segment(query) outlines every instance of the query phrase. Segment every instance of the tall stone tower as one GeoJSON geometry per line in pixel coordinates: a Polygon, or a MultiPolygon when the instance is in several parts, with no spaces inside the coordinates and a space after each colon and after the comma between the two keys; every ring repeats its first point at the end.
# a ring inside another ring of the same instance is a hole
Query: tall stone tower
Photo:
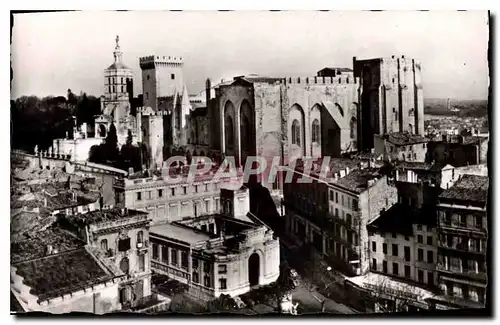
{"type": "Polygon", "coordinates": [[[182,57],[166,56],[158,56],[153,55],[140,58],[140,67],[142,71],[143,95],[143,105],[151,108],[155,111],[160,110],[163,102],[167,101],[173,97],[176,93],[182,93],[184,85],[183,74],[183,62],[182,57]]]}
{"type": "MultiPolygon", "coordinates": [[[[130,109],[131,108],[130,97],[133,86],[133,75],[132,70],[123,63],[122,58],[122,54],[119,43],[119,36],[116,36],[116,45],[113,53],[114,61],[104,72],[104,95],[101,99],[101,110],[102,116],[101,120],[97,123],[96,128],[99,132],[99,128],[108,128],[112,121],[117,129],[118,142],[122,145],[125,141],[129,127],[130,109]]],[[[108,132],[100,132],[104,134],[108,132]]]]}
{"type": "Polygon", "coordinates": [[[163,119],[166,112],[154,112],[150,107],[138,107],[136,116],[137,124],[141,130],[140,141],[146,145],[148,152],[149,168],[151,169],[158,170],[162,168],[163,162],[163,149],[164,145],[163,134],[163,119]]]}
{"type": "Polygon", "coordinates": [[[363,149],[369,149],[374,147],[373,134],[382,135],[395,132],[408,132],[414,134],[424,135],[424,113],[423,92],[420,62],[414,59],[393,56],[389,58],[381,58],[362,60],[353,59],[354,73],[355,77],[360,77],[362,92],[361,105],[358,130],[358,148],[363,149]]]}

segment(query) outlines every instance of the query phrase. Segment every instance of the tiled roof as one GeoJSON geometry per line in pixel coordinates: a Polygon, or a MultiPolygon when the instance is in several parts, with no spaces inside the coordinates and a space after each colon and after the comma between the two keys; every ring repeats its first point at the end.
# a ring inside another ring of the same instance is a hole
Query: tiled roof
{"type": "Polygon", "coordinates": [[[95,223],[105,222],[137,216],[142,215],[148,215],[148,213],[146,212],[136,210],[126,209],[122,212],[122,208],[114,208],[110,209],[96,210],[84,213],[73,215],[66,216],[66,219],[71,222],[78,224],[87,225],[95,223]]]}
{"type": "Polygon", "coordinates": [[[469,201],[486,202],[487,197],[488,193],[489,183],[489,178],[485,176],[471,175],[465,174],[450,188],[444,191],[438,198],[451,199],[455,199],[469,201]]]}
{"type": "Polygon", "coordinates": [[[382,175],[379,174],[379,168],[365,168],[363,169],[357,169],[352,171],[344,177],[339,179],[335,184],[340,186],[344,188],[357,193],[361,193],[368,188],[368,181],[374,179],[372,180],[378,181],[382,175]]]}
{"type": "Polygon", "coordinates": [[[25,235],[17,241],[11,241],[11,262],[16,263],[42,257],[46,254],[47,245],[51,245],[53,249],[58,251],[60,253],[67,251],[76,249],[85,245],[85,243],[71,234],[54,226],[46,230],[25,235]]]}
{"type": "Polygon", "coordinates": [[[432,164],[427,163],[423,162],[414,162],[402,161],[398,161],[394,163],[394,167],[397,169],[403,169],[422,170],[429,170],[433,167],[432,164]]]}
{"type": "Polygon", "coordinates": [[[386,135],[385,136],[386,140],[391,143],[399,146],[430,142],[428,141],[430,140],[420,135],[408,133],[409,132],[398,132],[396,133],[390,133],[386,135]]]}
{"type": "Polygon", "coordinates": [[[83,248],[49,256],[43,258],[22,262],[15,265],[16,273],[23,278],[23,283],[31,288],[30,293],[34,295],[38,296],[39,300],[49,299],[73,292],[90,286],[110,280],[112,276],[105,272],[92,256],[83,248]]]}

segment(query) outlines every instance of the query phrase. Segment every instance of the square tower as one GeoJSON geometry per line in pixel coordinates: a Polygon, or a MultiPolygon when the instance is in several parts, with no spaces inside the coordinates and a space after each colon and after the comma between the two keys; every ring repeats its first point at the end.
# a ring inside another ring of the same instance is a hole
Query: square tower
{"type": "Polygon", "coordinates": [[[159,109],[161,102],[173,96],[177,93],[182,93],[184,85],[183,74],[183,62],[182,57],[166,56],[157,56],[154,55],[140,58],[140,67],[142,71],[143,97],[143,105],[150,107],[155,111],[159,109]]]}
{"type": "Polygon", "coordinates": [[[421,64],[417,60],[406,58],[404,55],[400,57],[380,58],[361,60],[353,59],[354,73],[355,77],[359,77],[361,81],[362,93],[360,116],[358,119],[360,123],[358,140],[360,149],[369,149],[374,147],[373,135],[383,135],[396,132],[407,132],[413,134],[424,135],[423,91],[421,73],[421,64]]]}

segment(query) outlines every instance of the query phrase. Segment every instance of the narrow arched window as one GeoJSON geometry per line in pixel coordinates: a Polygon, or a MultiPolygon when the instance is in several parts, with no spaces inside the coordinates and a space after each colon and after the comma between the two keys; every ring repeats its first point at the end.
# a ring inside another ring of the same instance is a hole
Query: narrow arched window
{"type": "Polygon", "coordinates": [[[234,127],[233,120],[231,116],[226,116],[225,122],[226,138],[226,142],[228,147],[232,148],[234,144],[234,127]]]}
{"type": "Polygon", "coordinates": [[[292,124],[292,144],[294,144],[298,146],[300,146],[300,123],[297,121],[299,120],[294,120],[292,124]]]}
{"type": "Polygon", "coordinates": [[[355,139],[357,135],[357,122],[355,117],[352,117],[350,123],[350,137],[351,139],[355,139]]]}
{"type": "Polygon", "coordinates": [[[317,119],[315,119],[312,124],[312,142],[316,142],[319,143],[320,141],[320,127],[319,120],[317,119]]]}
{"type": "Polygon", "coordinates": [[[103,239],[102,241],[101,239],[101,249],[106,250],[107,252],[108,248],[108,243],[107,239],[103,239]]]}
{"type": "Polygon", "coordinates": [[[143,243],[143,231],[139,231],[137,234],[137,243],[143,243]]]}

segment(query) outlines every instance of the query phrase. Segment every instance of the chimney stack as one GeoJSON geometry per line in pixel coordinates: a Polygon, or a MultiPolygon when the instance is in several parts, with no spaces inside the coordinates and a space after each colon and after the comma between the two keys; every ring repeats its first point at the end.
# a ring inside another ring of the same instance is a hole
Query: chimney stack
{"type": "Polygon", "coordinates": [[[47,199],[48,198],[44,197],[44,207],[47,207],[47,199]]]}
{"type": "Polygon", "coordinates": [[[53,249],[52,245],[47,245],[46,248],[46,255],[51,255],[53,253],[53,249]]]}

